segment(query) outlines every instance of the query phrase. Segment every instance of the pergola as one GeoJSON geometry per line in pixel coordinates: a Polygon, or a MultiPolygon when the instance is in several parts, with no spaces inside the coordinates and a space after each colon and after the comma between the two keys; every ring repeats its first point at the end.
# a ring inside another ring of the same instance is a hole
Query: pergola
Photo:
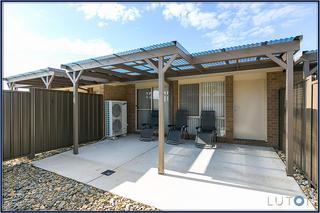
{"type": "Polygon", "coordinates": [[[294,37],[251,44],[233,47],[200,52],[191,54],[176,41],[136,49],[123,52],[61,65],[65,74],[62,78],[62,71],[52,70],[47,71],[52,75],[41,73],[44,75],[34,76],[30,75],[30,78],[26,79],[22,78],[17,81],[7,78],[9,84],[18,84],[28,83],[35,86],[39,85],[39,79],[41,79],[47,88],[63,86],[73,86],[73,109],[74,146],[73,150],[74,154],[78,154],[78,89],[80,84],[98,84],[110,82],[128,82],[152,79],[157,79],[159,87],[159,153],[158,174],[164,174],[164,142],[165,138],[164,123],[164,83],[166,78],[226,72],[239,72],[245,70],[254,70],[266,68],[279,67],[286,71],[286,125],[287,175],[293,175],[293,125],[291,121],[293,118],[293,67],[294,65],[293,56],[300,48],[301,36],[294,37]],[[54,79],[63,78],[55,83],[51,76],[55,76],[54,79]],[[70,81],[66,82],[68,76],[70,81]]]}
{"type": "MultiPolygon", "coordinates": [[[[41,69],[34,71],[3,78],[7,83],[9,89],[12,90],[19,88],[25,88],[34,87],[50,89],[51,88],[55,88],[72,87],[72,83],[71,83],[65,70],[48,67],[48,68],[41,69]]],[[[82,75],[79,80],[79,84],[84,86],[89,85],[100,83],[105,83],[109,82],[106,79],[96,78],[89,75],[82,75]]]]}

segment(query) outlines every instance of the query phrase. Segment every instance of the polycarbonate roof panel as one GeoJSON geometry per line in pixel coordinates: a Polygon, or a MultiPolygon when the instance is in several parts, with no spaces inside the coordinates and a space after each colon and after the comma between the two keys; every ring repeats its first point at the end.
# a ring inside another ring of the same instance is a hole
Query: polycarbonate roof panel
{"type": "Polygon", "coordinates": [[[257,61],[257,57],[252,57],[248,58],[243,58],[239,59],[239,61],[240,63],[249,62],[257,61]]]}
{"type": "Polygon", "coordinates": [[[129,66],[136,65],[136,63],[134,62],[127,62],[123,64],[129,66]]]}
{"type": "Polygon", "coordinates": [[[3,79],[9,80],[13,80],[17,78],[24,77],[32,76],[35,75],[39,75],[43,74],[44,77],[52,72],[53,72],[62,76],[66,75],[64,70],[48,67],[49,68],[38,69],[40,70],[31,71],[20,74],[15,75],[7,77],[6,77],[3,79]]]}
{"type": "Polygon", "coordinates": [[[150,50],[160,48],[172,46],[175,46],[176,44],[176,42],[174,41],[170,41],[172,42],[167,42],[159,44],[153,45],[143,48],[140,49],[144,50],[150,50]]]}
{"type": "Polygon", "coordinates": [[[185,59],[177,59],[173,61],[172,64],[174,66],[186,65],[189,64],[185,59]]]}
{"type": "Polygon", "coordinates": [[[143,71],[150,70],[150,68],[140,65],[136,66],[132,66],[135,68],[143,71]]]}
{"type": "Polygon", "coordinates": [[[132,76],[137,76],[142,75],[138,73],[134,73],[132,72],[130,73],[125,73],[132,76]]]}
{"type": "Polygon", "coordinates": [[[189,65],[185,66],[180,66],[176,68],[180,68],[178,69],[182,70],[194,69],[196,67],[189,65]]]}
{"type": "Polygon", "coordinates": [[[135,61],[135,63],[140,64],[144,64],[146,62],[142,61],[135,61]]]}
{"type": "Polygon", "coordinates": [[[117,69],[113,69],[111,70],[117,72],[122,73],[127,73],[131,71],[129,71],[124,69],[118,68],[117,69]]]}
{"type": "Polygon", "coordinates": [[[116,67],[112,66],[105,66],[100,68],[107,69],[114,69],[116,67]]]}
{"type": "Polygon", "coordinates": [[[229,64],[233,64],[237,63],[237,60],[229,60],[228,62],[229,64]]]}
{"type": "Polygon", "coordinates": [[[153,69],[153,67],[152,67],[148,64],[143,64],[143,66],[150,68],[148,69],[153,69]]]}
{"type": "Polygon", "coordinates": [[[177,42],[176,41],[172,41],[170,42],[162,43],[149,46],[143,48],[139,48],[121,52],[114,54],[107,55],[89,59],[87,59],[71,63],[68,63],[64,65],[79,64],[84,64],[89,63],[93,61],[96,61],[114,58],[121,56],[137,53],[145,51],[149,51],[155,49],[172,46],[175,46],[177,42]]]}
{"type": "Polygon", "coordinates": [[[205,68],[217,66],[225,65],[227,63],[224,61],[219,61],[217,62],[213,62],[202,64],[201,65],[205,68]]]}
{"type": "Polygon", "coordinates": [[[222,52],[227,51],[242,49],[247,48],[251,48],[260,46],[264,45],[268,45],[280,43],[289,42],[293,41],[296,38],[294,37],[291,37],[287,38],[279,39],[267,41],[256,43],[247,44],[243,45],[230,47],[218,49],[211,50],[199,52],[193,53],[190,55],[195,56],[205,55],[209,54],[222,52]]]}

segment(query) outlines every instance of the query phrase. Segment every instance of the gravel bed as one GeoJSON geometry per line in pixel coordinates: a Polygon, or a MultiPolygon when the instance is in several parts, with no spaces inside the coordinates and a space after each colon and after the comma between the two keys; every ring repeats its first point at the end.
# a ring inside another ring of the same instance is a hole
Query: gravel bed
{"type": "MultiPolygon", "coordinates": [[[[318,192],[317,188],[314,187],[306,177],[303,172],[298,168],[294,167],[294,172],[293,176],[296,181],[304,193],[305,195],[313,206],[318,210],[318,192]]],[[[286,164],[286,158],[285,154],[281,151],[280,150],[276,150],[277,153],[282,161],[286,164]]]]}
{"type": "MultiPolygon", "coordinates": [[[[3,210],[9,211],[22,210],[86,210],[91,211],[98,210],[102,211],[107,210],[122,210],[129,211],[133,210],[148,211],[157,210],[156,208],[136,202],[132,200],[107,192],[56,174],[33,166],[28,158],[20,158],[4,162],[2,166],[3,172],[3,210]]],[[[38,160],[72,149],[72,147],[68,147],[39,154],[37,154],[34,160],[38,160]]]]}

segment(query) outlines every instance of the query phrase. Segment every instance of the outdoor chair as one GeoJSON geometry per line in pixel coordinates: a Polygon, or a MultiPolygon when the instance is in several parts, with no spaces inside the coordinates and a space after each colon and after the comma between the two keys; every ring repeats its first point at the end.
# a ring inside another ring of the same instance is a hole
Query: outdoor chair
{"type": "Polygon", "coordinates": [[[149,141],[153,141],[154,139],[154,132],[158,127],[158,110],[153,110],[151,113],[151,122],[149,123],[144,123],[142,124],[143,128],[140,133],[140,140],[148,142],[149,141]]]}
{"type": "Polygon", "coordinates": [[[217,142],[217,133],[215,125],[215,111],[202,111],[201,114],[201,122],[199,127],[196,127],[197,130],[195,142],[196,147],[201,148],[212,148],[214,142],[217,142]]]}
{"type": "Polygon", "coordinates": [[[176,145],[180,144],[182,143],[181,139],[184,132],[188,134],[187,129],[188,125],[187,124],[188,117],[188,112],[185,110],[178,110],[176,113],[176,120],[175,124],[172,124],[168,125],[169,129],[166,141],[167,144],[176,145]]]}

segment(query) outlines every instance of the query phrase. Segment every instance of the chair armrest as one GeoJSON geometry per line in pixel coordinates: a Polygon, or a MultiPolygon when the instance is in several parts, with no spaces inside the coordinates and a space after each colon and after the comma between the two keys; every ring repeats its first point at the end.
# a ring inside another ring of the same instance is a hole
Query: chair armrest
{"type": "Polygon", "coordinates": [[[214,130],[212,132],[213,135],[217,136],[217,129],[215,127],[214,130]]]}
{"type": "Polygon", "coordinates": [[[168,127],[174,127],[176,125],[173,124],[169,124],[168,127]]]}

